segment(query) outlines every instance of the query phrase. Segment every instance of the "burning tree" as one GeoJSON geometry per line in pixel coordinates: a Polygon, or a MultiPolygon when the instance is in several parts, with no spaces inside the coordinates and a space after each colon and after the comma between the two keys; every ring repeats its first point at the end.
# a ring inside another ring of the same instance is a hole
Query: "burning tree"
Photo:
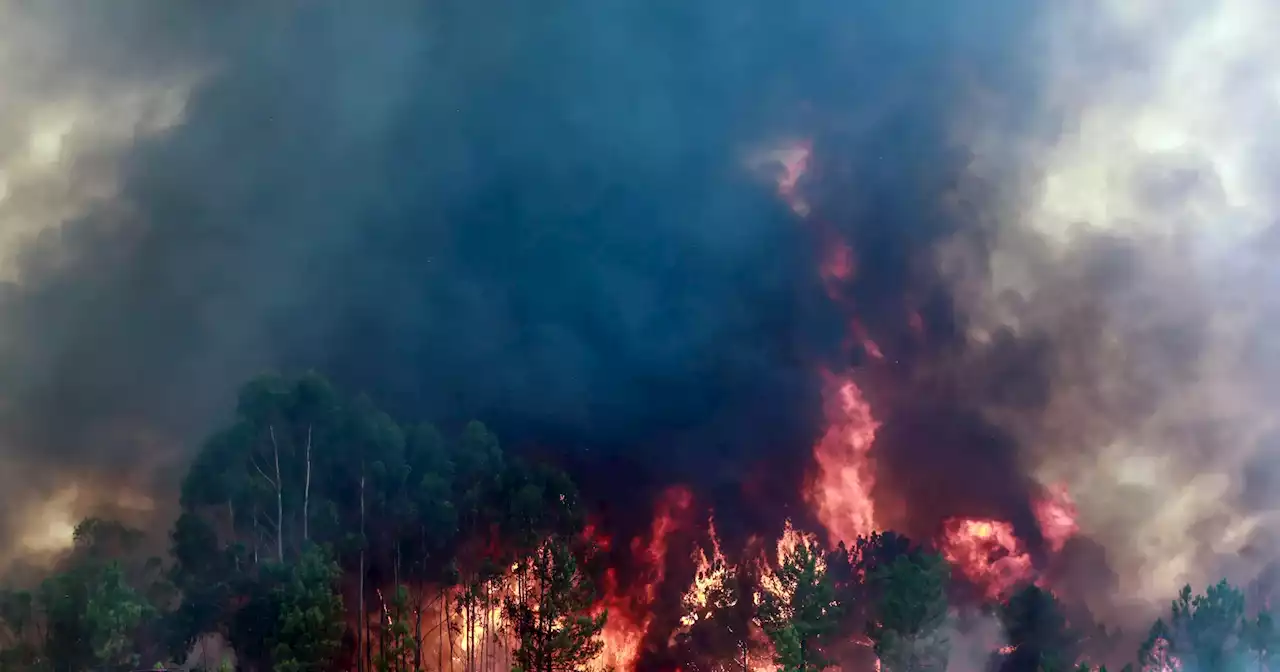
{"type": "MultiPolygon", "coordinates": [[[[488,672],[516,667],[525,672],[575,672],[614,663],[620,672],[676,667],[691,672],[817,672],[835,665],[862,672],[873,669],[872,648],[883,672],[942,672],[948,664],[951,600],[974,600],[998,613],[1009,644],[991,656],[1004,672],[1073,670],[1094,653],[1049,589],[1027,582],[1020,591],[959,590],[994,586],[972,561],[989,556],[958,553],[954,536],[918,545],[890,530],[877,530],[831,547],[786,525],[773,557],[763,560],[760,553],[769,536],[720,535],[709,518],[704,538],[691,529],[698,514],[711,508],[693,488],[673,487],[655,499],[649,529],[615,540],[620,530],[583,530],[575,486],[563,472],[506,454],[486,427],[472,422],[450,437],[427,425],[402,426],[361,399],[345,399],[315,375],[297,380],[260,379],[246,387],[236,419],[207,443],[183,482],[183,510],[171,533],[172,570],[163,575],[134,556],[139,534],[108,521],[92,520],[81,526],[76,548],[38,593],[0,592],[0,669],[46,670],[86,661],[156,660],[163,642],[179,657],[207,632],[225,635],[243,669],[488,672]],[[590,555],[580,542],[609,551],[590,555]]],[[[1219,672],[1249,650],[1260,672],[1271,672],[1279,645],[1269,612],[1251,612],[1247,620],[1239,591],[1222,582],[1198,596],[1185,589],[1140,656],[1145,668],[1167,672],[1189,661],[1204,672],[1219,672]]],[[[1005,528],[976,521],[963,541],[998,542],[1005,528]]]]}
{"type": "Polygon", "coordinates": [[[763,577],[758,609],[760,622],[775,647],[775,662],[783,672],[815,672],[826,669],[834,663],[823,654],[823,638],[836,630],[840,611],[833,584],[827,573],[822,551],[815,539],[796,534],[797,539],[782,552],[778,571],[763,577]]]}
{"type": "Polygon", "coordinates": [[[590,580],[579,571],[578,564],[568,545],[562,539],[554,538],[545,542],[517,568],[517,595],[507,600],[506,608],[520,646],[514,653],[515,669],[524,672],[573,672],[585,669],[601,652],[603,645],[599,638],[607,620],[607,612],[592,616],[590,612],[597,596],[590,580]]]}

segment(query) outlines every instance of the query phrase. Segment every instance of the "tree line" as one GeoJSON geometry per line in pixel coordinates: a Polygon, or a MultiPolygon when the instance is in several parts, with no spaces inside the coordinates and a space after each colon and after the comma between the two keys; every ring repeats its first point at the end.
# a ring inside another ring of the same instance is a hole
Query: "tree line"
{"type": "MultiPolygon", "coordinates": [[[[262,376],[241,387],[233,420],[205,442],[181,484],[181,512],[170,531],[167,558],[149,557],[141,533],[112,520],[88,519],[76,526],[74,546],[37,588],[0,590],[0,669],[63,672],[137,669],[171,660],[209,670],[413,672],[480,672],[502,668],[531,672],[598,670],[608,612],[599,609],[592,542],[581,534],[584,520],[574,483],[560,470],[508,454],[485,426],[475,421],[448,436],[429,424],[400,425],[364,397],[345,398],[318,374],[297,377],[262,376]],[[226,642],[230,651],[204,651],[208,641],[226,642]]],[[[809,537],[787,550],[767,579],[723,582],[709,602],[718,609],[696,627],[733,640],[743,653],[720,661],[721,670],[752,670],[751,648],[766,650],[774,668],[788,672],[814,672],[831,668],[853,642],[873,652],[883,672],[943,672],[951,659],[958,628],[949,566],[936,552],[886,532],[826,551],[809,537]],[[752,628],[766,641],[752,641],[752,628]]],[[[1132,667],[1148,670],[1270,670],[1280,649],[1280,638],[1268,611],[1247,613],[1241,590],[1222,582],[1197,595],[1188,586],[1151,630],[1132,667]]],[[[1028,585],[987,611],[1001,623],[1007,644],[989,655],[988,665],[999,672],[1072,672],[1091,669],[1085,658],[1098,629],[1075,624],[1051,592],[1028,585]]]]}

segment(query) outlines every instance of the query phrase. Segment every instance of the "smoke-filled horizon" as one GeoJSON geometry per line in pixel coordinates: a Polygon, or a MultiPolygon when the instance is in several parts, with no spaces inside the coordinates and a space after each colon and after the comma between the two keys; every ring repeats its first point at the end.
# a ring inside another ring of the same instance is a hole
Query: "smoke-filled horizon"
{"type": "Polygon", "coordinates": [[[405,419],[485,419],[511,444],[555,454],[598,505],[642,523],[659,488],[685,483],[716,508],[718,529],[731,537],[800,513],[823,421],[824,368],[851,367],[881,426],[873,449],[878,509],[900,529],[928,537],[950,516],[1000,516],[1036,545],[1033,493],[1062,483],[1080,505],[1080,537],[1052,569],[1105,617],[1226,571],[1246,577],[1273,558],[1275,443],[1267,413],[1278,380],[1265,335],[1276,316],[1267,264],[1274,256],[1269,123],[1278,110],[1280,56],[1261,30],[1276,13],[1259,0],[1167,4],[1122,2],[895,3],[892,9],[828,1],[792,8],[724,2],[562,3],[554,10],[510,0],[483,2],[270,5],[131,2],[85,12],[69,3],[0,0],[0,276],[0,437],[8,537],[38,551],[61,508],[108,506],[166,517],[166,501],[201,436],[222,420],[238,383],[263,369],[318,369],[405,419]],[[790,204],[761,156],[804,144],[813,149],[790,204]],[[850,245],[851,274],[834,290],[818,270],[838,242],[850,245]],[[881,358],[845,348],[851,334],[875,344],[881,358]]]}

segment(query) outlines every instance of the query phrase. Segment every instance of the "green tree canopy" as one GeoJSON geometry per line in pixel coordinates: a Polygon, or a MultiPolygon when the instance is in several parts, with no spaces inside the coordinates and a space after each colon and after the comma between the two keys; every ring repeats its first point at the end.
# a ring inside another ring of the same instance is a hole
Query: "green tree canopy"
{"type": "Polygon", "coordinates": [[[916,552],[899,556],[889,564],[879,567],[870,579],[879,586],[879,599],[875,607],[876,618],[867,627],[884,672],[941,672],[946,668],[949,650],[947,586],[950,576],[950,568],[939,554],[916,552]]]}

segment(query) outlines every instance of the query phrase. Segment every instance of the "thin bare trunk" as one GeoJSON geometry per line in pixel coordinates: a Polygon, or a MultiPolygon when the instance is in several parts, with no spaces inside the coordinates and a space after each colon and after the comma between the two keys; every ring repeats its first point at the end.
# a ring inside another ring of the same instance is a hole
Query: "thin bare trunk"
{"type": "Polygon", "coordinates": [[[450,660],[450,671],[454,669],[456,657],[455,642],[452,633],[452,612],[450,611],[449,592],[445,593],[445,608],[448,640],[449,644],[450,660]]]}
{"type": "Polygon", "coordinates": [[[414,614],[415,622],[414,627],[415,637],[414,666],[415,671],[420,671],[422,667],[422,649],[423,627],[422,610],[423,606],[422,601],[422,595],[418,594],[414,600],[414,614]]]}
{"type": "MultiPolygon", "coordinates": [[[[235,520],[235,510],[233,500],[229,498],[227,502],[229,526],[228,539],[228,544],[233,544],[237,542],[237,538],[235,520]]],[[[235,570],[238,572],[240,569],[240,553],[234,555],[235,570]]]]}
{"type": "Polygon", "coordinates": [[[282,483],[280,479],[281,474],[279,456],[279,449],[275,437],[273,426],[270,431],[272,440],[276,479],[277,519],[277,530],[276,534],[277,546],[277,558],[279,562],[283,562],[283,542],[284,534],[283,511],[282,483]]]}
{"type": "Polygon", "coordinates": [[[488,608],[489,586],[487,581],[481,586],[482,594],[481,592],[480,606],[481,612],[479,616],[481,631],[481,640],[479,643],[479,660],[478,665],[480,670],[487,670],[489,665],[490,655],[489,649],[490,633],[488,629],[488,608]]]}
{"type": "Polygon", "coordinates": [[[312,464],[311,460],[312,440],[312,426],[308,425],[305,453],[305,471],[304,494],[302,517],[303,535],[304,542],[309,541],[309,496],[311,481],[312,464]]]}
{"type": "Polygon", "coordinates": [[[258,506],[255,500],[253,508],[253,559],[255,566],[259,563],[259,548],[261,537],[259,529],[258,510],[258,506]]]}
{"type": "Polygon", "coordinates": [[[275,490],[277,503],[277,516],[275,521],[276,533],[277,559],[283,563],[283,540],[285,528],[283,518],[283,498],[279,452],[279,448],[273,426],[269,426],[269,431],[273,452],[275,479],[270,478],[251,455],[250,461],[261,477],[275,490]]]}
{"type": "Polygon", "coordinates": [[[358,596],[358,610],[360,626],[357,635],[357,650],[358,668],[361,672],[365,671],[365,660],[367,656],[368,620],[365,605],[365,553],[364,542],[365,512],[365,478],[362,465],[360,481],[360,537],[358,596]]]}

